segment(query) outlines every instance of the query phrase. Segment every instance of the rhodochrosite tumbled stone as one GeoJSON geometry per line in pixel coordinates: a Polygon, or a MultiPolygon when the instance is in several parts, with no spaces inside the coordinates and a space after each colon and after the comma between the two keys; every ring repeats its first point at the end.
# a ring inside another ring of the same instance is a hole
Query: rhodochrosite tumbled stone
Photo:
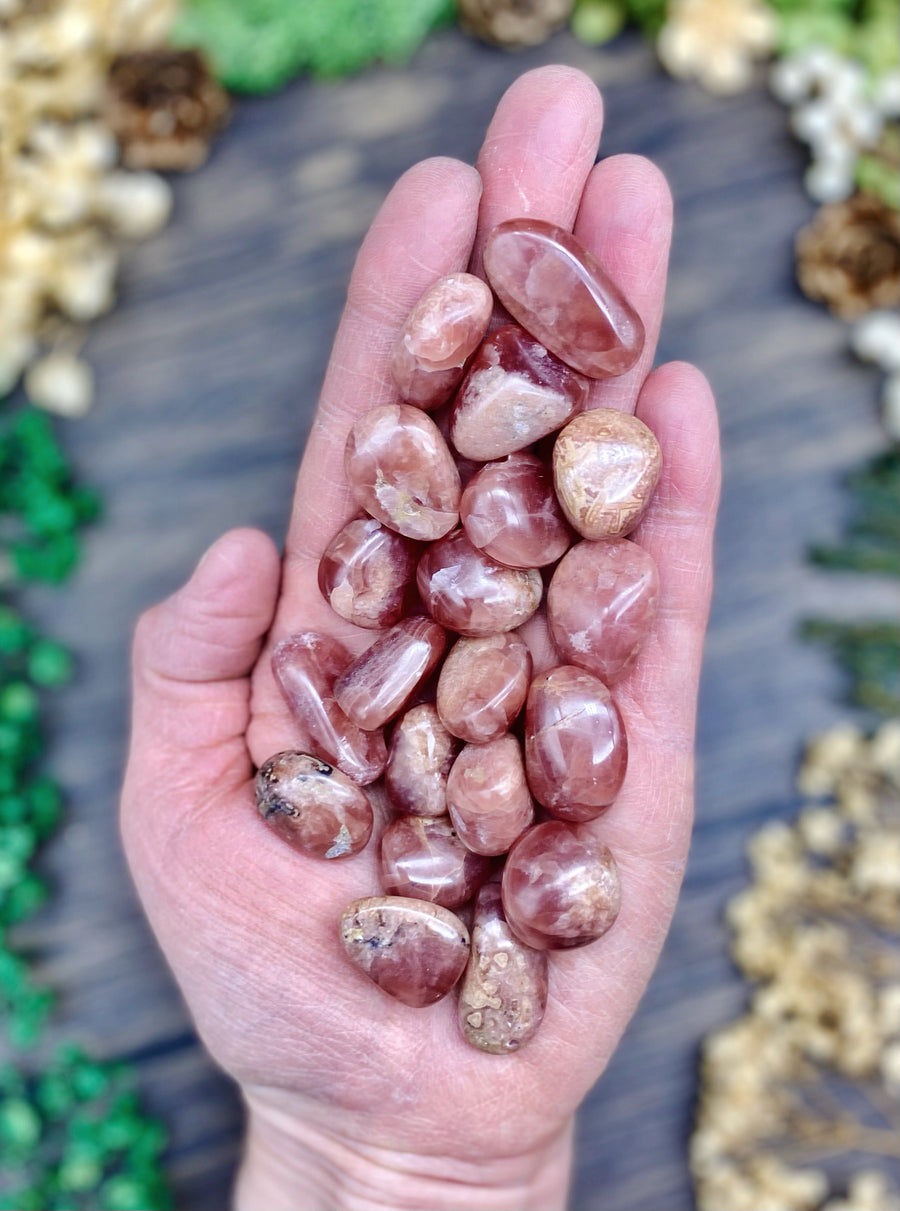
{"type": "Polygon", "coordinates": [[[512,316],[559,358],[577,370],[595,379],[621,375],[635,365],[644,345],[644,329],[640,317],[590,253],[568,231],[538,219],[520,218],[501,223],[489,234],[484,253],[485,272],[498,297],[512,316]]]}
{"type": "Polygon", "coordinates": [[[363,414],[354,424],[347,439],[345,458],[346,476],[356,500],[364,510],[390,528],[414,540],[431,541],[447,533],[457,524],[460,493],[460,477],[447,444],[434,422],[420,409],[402,404],[377,407],[363,414]]]}
{"type": "Polygon", "coordinates": [[[606,683],[613,681],[629,668],[650,631],[655,617],[659,588],[658,571],[653,557],[641,547],[627,540],[604,542],[581,541],[570,549],[555,570],[548,589],[547,616],[552,639],[561,657],[594,673],[606,683]]]}
{"type": "Polygon", "coordinates": [[[265,822],[295,848],[314,857],[330,859],[352,855],[364,848],[371,834],[374,821],[372,808],[365,792],[337,769],[313,756],[301,752],[287,751],[272,756],[258,771],[255,784],[257,807],[265,822]]]}
{"type": "Polygon", "coordinates": [[[352,902],[342,914],[339,933],[349,958],[386,993],[412,1007],[431,1005],[446,995],[462,975],[469,956],[469,934],[462,921],[447,909],[423,900],[387,896],[366,898],[352,902]]]}
{"type": "Polygon", "coordinates": [[[532,1037],[540,1024],[546,1007],[548,984],[546,952],[529,947],[518,940],[509,928],[502,906],[500,884],[494,882],[483,885],[476,898],[471,939],[471,954],[459,995],[458,1016],[463,1037],[472,1045],[489,1053],[506,1054],[518,1049],[532,1037]]]}
{"type": "Polygon", "coordinates": [[[447,813],[446,790],[448,774],[460,747],[459,741],[444,727],[433,704],[422,704],[412,708],[401,717],[393,730],[385,773],[385,787],[392,805],[396,810],[419,816],[437,817],[447,813]]]}
{"type": "Polygon", "coordinates": [[[391,374],[401,395],[407,402],[428,410],[435,408],[448,399],[462,376],[465,363],[484,337],[493,310],[493,299],[489,287],[478,278],[467,273],[456,273],[440,278],[417,302],[399,335],[391,361],[391,374]]]}
{"type": "Polygon", "coordinates": [[[354,662],[335,681],[334,694],[337,704],[354,723],[368,731],[380,727],[399,713],[417,688],[434,669],[444,652],[447,640],[443,628],[426,616],[415,616],[403,620],[380,637],[354,662]]]}
{"type": "Polygon", "coordinates": [[[419,552],[415,544],[371,517],[350,521],[328,545],[319,564],[318,577],[320,591],[338,615],[358,626],[375,629],[391,626],[400,620],[411,594],[419,552]]]}
{"type": "Polygon", "coordinates": [[[557,359],[541,344],[517,325],[508,325],[499,329],[486,340],[474,358],[456,398],[451,418],[451,439],[456,450],[467,458],[481,460],[495,459],[524,448],[560,428],[587,400],[588,382],[557,359]]]}
{"type": "Polygon", "coordinates": [[[564,949],[585,945],[600,937],[612,926],[619,912],[621,895],[618,871],[610,850],[583,827],[551,821],[536,825],[521,836],[508,854],[502,877],[502,901],[507,920],[515,935],[528,945],[538,949],[564,949]]]}
{"type": "Polygon", "coordinates": [[[461,530],[430,545],[421,558],[417,572],[417,584],[422,601],[432,615],[441,625],[467,636],[487,635],[515,629],[533,615],[539,605],[543,589],[540,573],[533,569],[511,569],[497,562],[473,546],[461,530]]]}
{"type": "Polygon", "coordinates": [[[280,642],[272,652],[272,668],[277,682],[298,726],[304,748],[336,765],[353,780],[363,785],[375,781],[384,771],[387,755],[383,733],[364,731],[347,717],[334,698],[335,681],[351,662],[352,658],[348,650],[337,639],[315,632],[305,632],[293,635],[280,642]]]}
{"type": "Polygon", "coordinates": [[[633,415],[614,410],[599,409],[580,414],[556,438],[553,455],[554,484],[559,501],[568,520],[583,537],[596,540],[621,538],[636,527],[649,505],[661,472],[661,453],[659,445],[651,430],[633,415]]]}
{"type": "Polygon", "coordinates": [[[461,496],[460,515],[466,535],[474,545],[502,564],[517,568],[538,568],[555,561],[568,549],[572,536],[553,491],[552,477],[542,460],[529,453],[517,452],[498,462],[489,463],[472,477],[461,496]]]}
{"type": "Polygon", "coordinates": [[[490,860],[469,850],[459,839],[449,817],[427,818],[406,815],[395,819],[384,832],[381,845],[382,884],[389,894],[428,900],[451,909],[459,906],[472,897],[490,872],[490,860]]]}
{"type": "Polygon", "coordinates": [[[624,779],[627,762],[627,742],[621,715],[608,689],[600,680],[581,668],[561,666],[539,676],[532,683],[527,699],[525,752],[528,783],[536,799],[560,819],[578,822],[592,819],[614,800],[624,779]]]}
{"type": "Polygon", "coordinates": [[[485,637],[459,639],[443,662],[437,688],[437,711],[443,723],[453,735],[471,743],[482,744],[506,734],[524,704],[531,676],[532,661],[528,648],[517,635],[509,632],[485,637]]]}
{"type": "Polygon", "coordinates": [[[514,736],[507,735],[485,744],[466,745],[455,761],[448,779],[447,798],[450,815],[460,837],[466,846],[479,854],[498,855],[505,853],[516,838],[533,820],[534,808],[526,781],[519,742],[514,736]]]}

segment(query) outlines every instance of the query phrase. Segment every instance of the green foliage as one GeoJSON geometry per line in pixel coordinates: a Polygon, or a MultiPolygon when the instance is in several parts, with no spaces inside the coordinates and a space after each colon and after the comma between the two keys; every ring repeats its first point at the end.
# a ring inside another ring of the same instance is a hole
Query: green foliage
{"type": "Polygon", "coordinates": [[[856,705],[889,716],[900,715],[900,626],[892,622],[843,623],[813,618],[805,623],[802,632],[804,637],[827,646],[847,675],[849,682],[848,700],[856,705]]]}
{"type": "Polygon", "coordinates": [[[875,77],[896,67],[900,58],[897,29],[900,18],[900,0],[826,0],[769,0],[779,19],[779,53],[791,55],[812,45],[828,46],[843,55],[860,60],[875,77]]]}
{"type": "Polygon", "coordinates": [[[822,566],[843,570],[883,573],[900,576],[900,455],[897,450],[892,450],[848,477],[847,483],[853,497],[855,510],[846,531],[845,541],[839,545],[816,544],[809,550],[812,561],[822,566]]]}

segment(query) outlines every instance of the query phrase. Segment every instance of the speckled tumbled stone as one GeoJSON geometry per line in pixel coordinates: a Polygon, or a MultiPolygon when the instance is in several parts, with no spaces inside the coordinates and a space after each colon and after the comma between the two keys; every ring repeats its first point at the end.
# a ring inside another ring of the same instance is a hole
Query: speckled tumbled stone
{"type": "Polygon", "coordinates": [[[373,811],[366,793],[335,767],[311,755],[293,751],[284,751],[273,756],[260,767],[255,783],[257,809],[267,824],[295,849],[312,857],[331,859],[352,856],[364,848],[373,830],[373,811]]]}

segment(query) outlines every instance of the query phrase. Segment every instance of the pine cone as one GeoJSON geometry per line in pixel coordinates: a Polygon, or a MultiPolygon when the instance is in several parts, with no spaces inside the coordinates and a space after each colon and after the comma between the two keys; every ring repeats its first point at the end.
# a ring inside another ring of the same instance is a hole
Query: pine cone
{"type": "Polygon", "coordinates": [[[568,21],[574,6],[574,0],[459,0],[460,21],[464,28],[487,42],[507,48],[516,48],[537,45],[543,42],[557,29],[568,21]]]}
{"type": "Polygon", "coordinates": [[[834,314],[845,320],[855,320],[871,309],[896,306],[900,292],[900,215],[874,197],[858,193],[847,201],[822,205],[811,223],[799,232],[796,242],[797,276],[801,289],[812,300],[825,302],[834,314]]]}

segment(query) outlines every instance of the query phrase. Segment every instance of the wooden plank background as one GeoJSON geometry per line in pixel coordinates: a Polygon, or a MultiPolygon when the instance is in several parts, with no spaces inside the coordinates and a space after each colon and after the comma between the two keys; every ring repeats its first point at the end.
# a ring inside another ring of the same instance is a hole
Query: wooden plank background
{"type": "Polygon", "coordinates": [[[127,648],[137,612],[181,583],[206,545],[227,527],[250,522],[282,538],[296,469],[358,242],[389,186],[413,161],[437,153],[471,160],[501,91],[524,69],[555,60],[581,66],[604,88],[608,110],[603,152],[635,151],[655,158],[672,181],[677,223],[667,315],[658,357],[695,360],[711,377],[721,402],[726,480],[718,542],[718,583],[700,709],[698,824],[683,896],[659,970],[614,1062],[581,1111],[573,1211],[685,1211],[693,1204],[686,1162],[700,1038],[741,1010],[747,991],[730,966],[719,912],[745,880],[744,841],[765,819],[793,811],[792,778],[802,738],[848,713],[839,703],[840,680],[826,656],[796,639],[797,622],[809,612],[885,612],[884,591],[817,573],[803,563],[807,542],[836,535],[848,508],[839,477],[883,444],[876,411],[877,376],[848,355],[845,327],[802,298],[793,284],[791,240],[813,210],[800,185],[805,153],[789,136],[786,112],[759,87],[736,99],[720,100],[660,74],[650,48],[634,35],[594,52],[565,34],[527,54],[504,55],[449,31],[434,38],[407,69],[377,70],[338,85],[297,84],[273,99],[242,101],[208,168],[175,182],[176,213],[168,229],[127,257],[118,309],[94,328],[86,351],[98,374],[99,406],[63,436],[85,481],[100,488],[107,506],[104,520],[88,535],[85,565],[63,592],[32,592],[28,608],[79,656],[78,682],[53,699],[52,767],[70,794],[69,821],[46,858],[62,892],[19,936],[42,956],[41,975],[66,990],[57,1033],[78,1036],[98,1054],[136,1059],[146,1099],[172,1129],[171,1171],[182,1211],[224,1211],[240,1139],[240,1106],[232,1088],[207,1060],[134,899],[116,838],[115,809],[127,730],[127,648]]]}

